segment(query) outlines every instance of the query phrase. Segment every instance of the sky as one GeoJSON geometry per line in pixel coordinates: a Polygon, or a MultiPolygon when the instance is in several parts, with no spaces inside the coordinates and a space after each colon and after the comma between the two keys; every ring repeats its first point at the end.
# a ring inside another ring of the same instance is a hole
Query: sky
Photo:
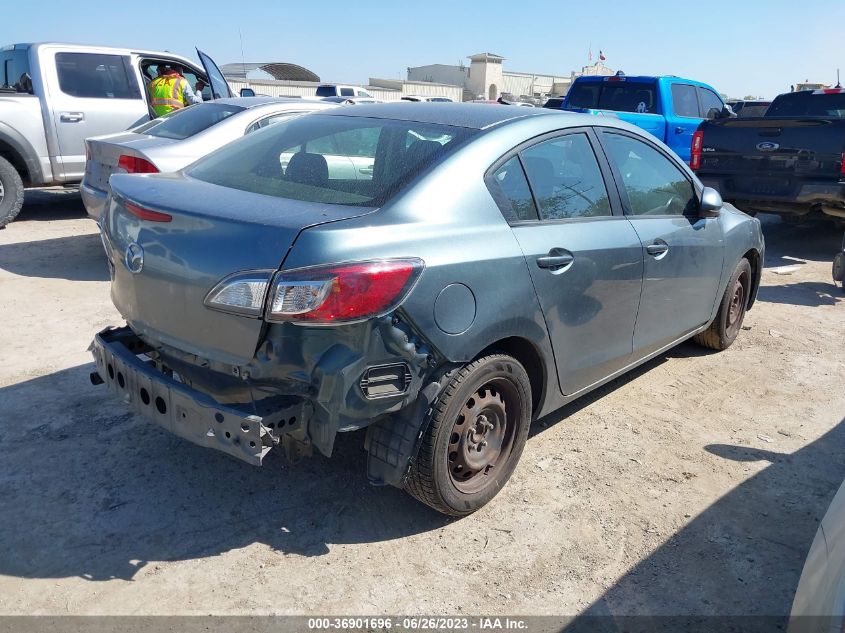
{"type": "Polygon", "coordinates": [[[771,98],[800,81],[835,83],[837,66],[845,77],[845,39],[840,32],[845,20],[845,0],[714,0],[710,2],[681,0],[599,1],[490,0],[473,2],[449,0],[408,1],[336,0],[259,1],[255,0],[176,0],[142,3],[89,0],[0,0],[0,46],[18,42],[55,41],[172,51],[196,60],[195,45],[220,63],[287,61],[307,67],[326,81],[365,84],[370,77],[405,79],[407,67],[437,63],[454,64],[477,52],[490,52],[505,56],[504,70],[565,75],[586,65],[590,48],[595,60],[601,49],[609,66],[630,75],[672,74],[703,81],[731,97],[755,95],[771,98]]]}

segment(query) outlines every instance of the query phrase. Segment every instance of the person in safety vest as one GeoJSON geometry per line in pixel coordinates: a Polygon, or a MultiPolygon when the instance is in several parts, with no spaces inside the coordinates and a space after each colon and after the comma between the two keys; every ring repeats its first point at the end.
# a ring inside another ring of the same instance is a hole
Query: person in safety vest
{"type": "Polygon", "coordinates": [[[156,115],[160,117],[172,111],[200,102],[191,88],[187,79],[182,76],[176,67],[168,65],[162,65],[158,68],[159,74],[152,82],[150,86],[151,105],[156,115]]]}

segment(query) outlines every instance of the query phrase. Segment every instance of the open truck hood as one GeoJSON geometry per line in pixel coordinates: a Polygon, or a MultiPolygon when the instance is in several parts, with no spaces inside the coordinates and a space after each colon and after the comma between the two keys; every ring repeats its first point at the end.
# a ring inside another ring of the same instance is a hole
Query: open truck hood
{"type": "Polygon", "coordinates": [[[113,302],[134,331],[152,345],[163,343],[208,359],[239,365],[251,359],[259,342],[264,322],[257,318],[223,313],[206,307],[203,302],[209,291],[223,278],[242,270],[278,270],[300,232],[312,226],[357,217],[376,209],[297,201],[226,188],[177,174],[116,175],[111,178],[112,200],[100,224],[112,272],[111,294],[113,302]],[[169,215],[173,218],[168,222],[144,220],[126,209],[127,203],[169,215]],[[127,252],[131,245],[135,256],[141,248],[144,264],[138,272],[131,272],[127,263],[127,252]]]}

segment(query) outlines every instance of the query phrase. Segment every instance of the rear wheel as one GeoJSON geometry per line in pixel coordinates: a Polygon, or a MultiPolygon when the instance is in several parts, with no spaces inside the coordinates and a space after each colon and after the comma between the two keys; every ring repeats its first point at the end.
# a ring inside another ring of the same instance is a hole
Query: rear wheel
{"type": "Polygon", "coordinates": [[[2,157],[0,157],[0,227],[4,226],[13,220],[19,213],[23,204],[24,189],[22,181],[17,171],[12,164],[2,157]]]}
{"type": "Polygon", "coordinates": [[[419,454],[411,469],[405,488],[415,498],[444,514],[459,516],[470,514],[490,501],[510,478],[524,447],[531,419],[531,385],[525,369],[513,357],[496,353],[478,359],[455,372],[432,411],[430,422],[423,438],[419,454]]]}
{"type": "Polygon", "coordinates": [[[703,346],[719,351],[726,349],[734,342],[743,322],[747,308],[751,285],[751,268],[747,259],[741,259],[729,281],[722,299],[716,316],[709,328],[694,337],[695,342],[703,346]]]}

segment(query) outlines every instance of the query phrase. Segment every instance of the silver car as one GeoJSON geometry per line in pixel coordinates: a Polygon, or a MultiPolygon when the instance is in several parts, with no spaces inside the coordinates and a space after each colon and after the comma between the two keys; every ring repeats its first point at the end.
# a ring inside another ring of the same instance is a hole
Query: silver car
{"type": "Polygon", "coordinates": [[[316,450],[330,457],[337,433],[366,427],[367,471],[371,483],[396,485],[442,513],[464,516],[489,502],[510,477],[525,445],[530,423],[689,338],[716,351],[727,348],[740,332],[745,311],[754,303],[765,251],[759,221],[726,204],[654,136],[616,119],[509,106],[412,103],[349,106],[289,120],[248,135],[175,174],[112,177],[112,199],[100,223],[111,272],[111,297],[128,326],[99,332],[94,341],[95,384],[104,383],[135,411],[188,440],[256,465],[277,445],[294,457],[316,450]]]}
{"type": "Polygon", "coordinates": [[[82,198],[89,216],[96,220],[100,217],[109,192],[109,177],[115,173],[152,173],[177,171],[226,144],[248,133],[298,115],[334,107],[338,104],[292,98],[252,97],[220,99],[179,110],[124,132],[86,139],[86,166],[81,188],[82,198]]]}
{"type": "Polygon", "coordinates": [[[803,569],[793,603],[788,633],[839,633],[845,629],[845,484],[843,484],[833,500],[820,525],[810,549],[803,569]]]}

